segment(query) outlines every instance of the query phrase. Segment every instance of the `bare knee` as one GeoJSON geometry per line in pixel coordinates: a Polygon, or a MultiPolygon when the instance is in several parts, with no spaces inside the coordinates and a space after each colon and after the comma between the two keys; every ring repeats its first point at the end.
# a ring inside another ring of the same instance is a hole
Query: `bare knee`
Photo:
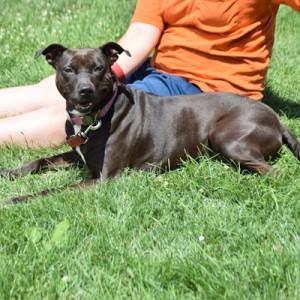
{"type": "Polygon", "coordinates": [[[0,120],[0,145],[2,144],[11,143],[27,147],[35,147],[57,145],[62,144],[65,138],[64,125],[66,118],[66,111],[63,103],[59,105],[55,105],[33,111],[28,113],[13,117],[0,120]]]}
{"type": "Polygon", "coordinates": [[[37,84],[36,83],[36,87],[40,96],[40,100],[42,100],[44,104],[44,108],[46,106],[54,105],[62,103],[64,100],[57,89],[55,82],[55,75],[52,75],[44,79],[37,84]]]}
{"type": "Polygon", "coordinates": [[[36,85],[43,88],[43,87],[46,88],[54,88],[55,86],[55,75],[53,75],[55,74],[51,75],[43,79],[39,82],[36,85]]]}

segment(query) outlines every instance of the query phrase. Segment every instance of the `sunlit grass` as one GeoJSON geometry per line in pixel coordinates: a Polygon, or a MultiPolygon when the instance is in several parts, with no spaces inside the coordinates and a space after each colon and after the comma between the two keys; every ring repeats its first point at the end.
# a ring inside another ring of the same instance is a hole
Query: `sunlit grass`
{"type": "MultiPolygon", "coordinates": [[[[274,165],[279,170],[277,178],[244,173],[230,165],[204,157],[184,163],[180,169],[171,172],[157,173],[127,170],[118,178],[90,190],[71,191],[67,190],[30,203],[0,210],[0,299],[174,299],[300,299],[300,229],[299,164],[287,149],[283,148],[280,159],[274,165]]],[[[54,42],[59,42],[69,46],[96,46],[119,37],[126,28],[134,5],[134,0],[92,1],[36,1],[22,0],[8,1],[0,0],[1,7],[0,40],[0,87],[36,82],[53,71],[43,60],[35,61],[33,57],[35,50],[54,42]]],[[[300,15],[284,8],[280,13],[272,65],[268,77],[268,91],[266,101],[279,113],[283,121],[300,137],[299,109],[300,105],[300,41],[299,37],[300,15]]],[[[1,199],[41,190],[47,187],[63,186],[79,180],[85,175],[77,169],[26,176],[13,182],[5,179],[0,179],[0,191],[1,199]]],[[[26,150],[14,147],[0,149],[0,166],[14,166],[37,157],[63,151],[65,147],[57,149],[26,150]]]]}

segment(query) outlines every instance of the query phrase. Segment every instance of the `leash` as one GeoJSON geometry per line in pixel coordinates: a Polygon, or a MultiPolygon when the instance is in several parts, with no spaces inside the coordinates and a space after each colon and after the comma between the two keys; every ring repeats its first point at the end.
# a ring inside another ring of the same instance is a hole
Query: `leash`
{"type": "Polygon", "coordinates": [[[83,131],[80,130],[79,132],[71,136],[66,140],[67,144],[73,148],[79,147],[80,146],[84,144],[88,141],[88,133],[91,131],[95,131],[99,129],[101,127],[102,123],[101,119],[108,113],[114,102],[117,96],[118,92],[118,86],[117,84],[113,95],[109,102],[96,114],[94,118],[90,116],[86,116],[82,117],[78,116],[70,117],[69,120],[73,123],[71,124],[79,126],[84,125],[88,125],[88,127],[83,131]],[[98,121],[97,117],[99,117],[98,121]]]}

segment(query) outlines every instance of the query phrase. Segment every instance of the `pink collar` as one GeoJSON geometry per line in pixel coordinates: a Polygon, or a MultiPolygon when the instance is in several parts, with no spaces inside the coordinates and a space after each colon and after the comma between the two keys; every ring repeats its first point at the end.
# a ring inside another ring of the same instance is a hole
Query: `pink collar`
{"type": "Polygon", "coordinates": [[[89,125],[93,124],[96,120],[98,116],[99,119],[101,119],[108,113],[114,102],[117,96],[118,92],[118,86],[119,85],[115,84],[114,93],[112,97],[109,101],[103,108],[98,111],[94,118],[90,116],[73,116],[70,118],[72,123],[75,125],[89,125]]]}

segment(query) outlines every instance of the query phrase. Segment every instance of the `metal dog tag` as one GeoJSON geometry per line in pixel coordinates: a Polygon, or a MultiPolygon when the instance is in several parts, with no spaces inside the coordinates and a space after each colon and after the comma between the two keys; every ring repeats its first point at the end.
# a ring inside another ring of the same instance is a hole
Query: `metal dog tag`
{"type": "Polygon", "coordinates": [[[89,125],[85,131],[81,131],[79,132],[75,135],[70,136],[67,140],[68,145],[69,145],[73,148],[80,146],[86,143],[88,139],[88,132],[98,130],[101,126],[102,123],[101,120],[99,120],[94,123],[90,125],[89,125]]]}
{"type": "Polygon", "coordinates": [[[82,145],[82,144],[86,143],[87,139],[80,135],[80,133],[76,134],[78,135],[74,135],[68,138],[67,140],[67,144],[73,148],[75,148],[82,145]]]}

